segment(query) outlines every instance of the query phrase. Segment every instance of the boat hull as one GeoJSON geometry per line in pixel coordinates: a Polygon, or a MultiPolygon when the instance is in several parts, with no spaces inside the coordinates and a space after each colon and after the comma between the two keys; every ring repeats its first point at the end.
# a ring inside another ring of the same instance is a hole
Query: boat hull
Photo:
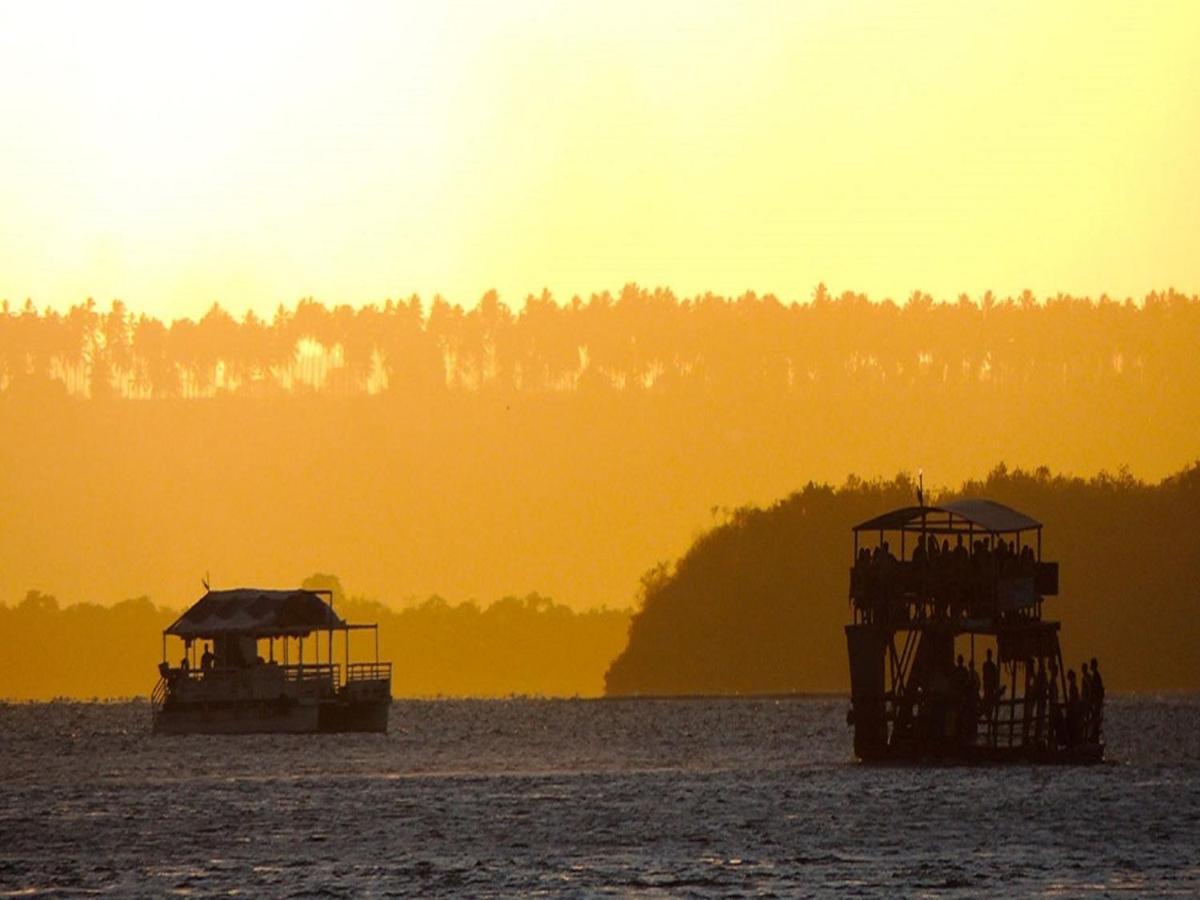
{"type": "Polygon", "coordinates": [[[1020,747],[996,747],[981,745],[935,747],[885,747],[874,753],[858,754],[861,761],[870,764],[996,765],[1004,764],[1045,765],[1091,765],[1103,762],[1105,746],[1102,742],[1081,744],[1072,747],[1054,749],[1036,746],[1020,747]]]}
{"type": "Polygon", "coordinates": [[[328,699],[317,702],[248,701],[177,703],[167,703],[155,715],[153,726],[154,733],[167,735],[218,734],[260,734],[265,733],[298,734],[356,732],[387,733],[390,699],[354,700],[328,699]]]}

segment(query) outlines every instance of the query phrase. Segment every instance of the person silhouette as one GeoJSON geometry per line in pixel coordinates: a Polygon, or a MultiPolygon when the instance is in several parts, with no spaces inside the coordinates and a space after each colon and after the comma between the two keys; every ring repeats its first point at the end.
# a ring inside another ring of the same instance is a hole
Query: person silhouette
{"type": "Polygon", "coordinates": [[[951,676],[951,686],[954,698],[954,705],[958,722],[958,730],[960,737],[966,737],[967,731],[968,694],[970,687],[970,677],[964,662],[963,654],[958,654],[956,665],[951,676]]]}
{"type": "Polygon", "coordinates": [[[967,709],[966,713],[967,723],[967,735],[969,743],[974,743],[977,736],[979,712],[980,684],[980,678],[976,669],[974,657],[970,661],[968,670],[969,688],[967,694],[967,709]]]}
{"type": "Polygon", "coordinates": [[[1022,746],[1028,746],[1033,719],[1036,699],[1036,679],[1033,661],[1032,657],[1027,657],[1023,663],[1024,676],[1022,698],[1022,736],[1021,740],[1022,746]]]}
{"type": "Polygon", "coordinates": [[[1101,730],[1103,719],[1103,708],[1105,691],[1103,681],[1098,668],[1097,660],[1094,656],[1091,660],[1091,680],[1092,684],[1091,697],[1092,706],[1091,721],[1091,736],[1093,740],[1099,741],[1101,736],[1101,730]]]}
{"type": "Polygon", "coordinates": [[[982,668],[983,690],[983,713],[989,724],[989,729],[994,728],[996,705],[999,698],[999,670],[993,658],[992,649],[988,648],[986,654],[986,659],[982,668]]]}
{"type": "Polygon", "coordinates": [[[1034,682],[1035,709],[1034,716],[1034,742],[1040,746],[1045,728],[1048,684],[1044,657],[1039,657],[1034,682]]]}
{"type": "Polygon", "coordinates": [[[1080,674],[1080,707],[1079,712],[1080,726],[1079,739],[1087,739],[1090,734],[1092,711],[1092,699],[1093,684],[1086,659],[1081,665],[1080,674]]]}
{"type": "Polygon", "coordinates": [[[953,552],[954,558],[960,562],[964,561],[968,556],[968,552],[964,544],[962,535],[961,534],[956,537],[956,545],[953,552]]]}
{"type": "Polygon", "coordinates": [[[1080,714],[1080,699],[1075,670],[1068,670],[1067,676],[1068,684],[1066,719],[1068,746],[1073,746],[1079,742],[1080,714]]]}
{"type": "Polygon", "coordinates": [[[1062,705],[1059,698],[1059,671],[1056,661],[1051,660],[1049,669],[1048,690],[1048,705],[1050,717],[1050,747],[1056,748],[1065,742],[1066,735],[1064,726],[1062,705]]]}

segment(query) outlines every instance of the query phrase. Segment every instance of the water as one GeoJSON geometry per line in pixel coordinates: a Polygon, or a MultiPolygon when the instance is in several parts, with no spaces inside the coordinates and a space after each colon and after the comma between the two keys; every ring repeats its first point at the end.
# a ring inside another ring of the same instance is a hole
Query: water
{"type": "Polygon", "coordinates": [[[894,895],[1200,894],[1200,696],[1112,699],[1105,721],[1112,763],[1090,768],[875,768],[852,763],[843,698],[651,701],[469,701],[397,702],[389,735],[151,738],[146,703],[0,705],[0,895],[150,894],[283,896],[591,894],[635,895],[894,895]]]}

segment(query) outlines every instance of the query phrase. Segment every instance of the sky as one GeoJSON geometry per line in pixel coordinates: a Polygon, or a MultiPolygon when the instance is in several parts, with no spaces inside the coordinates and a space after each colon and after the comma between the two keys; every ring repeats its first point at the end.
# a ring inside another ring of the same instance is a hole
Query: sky
{"type": "Polygon", "coordinates": [[[1193,2],[762,2],[651,2],[231,3],[3,3],[0,18],[0,299],[62,309],[89,297],[167,318],[201,315],[211,304],[268,314],[305,296],[357,305],[416,294],[471,304],[491,288],[512,306],[546,287],[562,300],[636,282],[685,294],[755,292],[806,300],[817,283],[899,300],[919,288],[941,298],[1022,291],[1139,297],[1155,288],[1200,291],[1200,4],[1193,2]]]}

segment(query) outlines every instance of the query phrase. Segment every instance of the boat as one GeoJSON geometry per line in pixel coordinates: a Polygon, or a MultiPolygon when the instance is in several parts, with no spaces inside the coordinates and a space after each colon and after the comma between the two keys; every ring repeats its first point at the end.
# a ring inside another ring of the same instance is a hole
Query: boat
{"type": "Polygon", "coordinates": [[[1060,623],[1043,615],[1045,603],[1059,593],[1058,563],[1042,559],[1042,522],[993,500],[976,498],[928,505],[896,508],[854,526],[854,563],[850,570],[851,623],[845,626],[851,679],[851,706],[846,719],[854,730],[854,753],[862,762],[963,762],[1094,763],[1103,760],[1103,688],[1094,659],[1084,688],[1064,663],[1059,641],[1060,623]]]}
{"type": "Polygon", "coordinates": [[[153,733],[160,734],[225,734],[345,732],[386,732],[391,701],[391,663],[379,661],[378,624],[348,624],[334,611],[331,591],[242,589],[209,590],[163,632],[163,659],[159,666],[160,677],[151,695],[153,733]],[[358,631],[374,632],[374,661],[351,662],[351,633],[358,631]],[[183,654],[177,666],[168,664],[168,638],[183,642],[183,654]],[[335,661],[335,650],[342,649],[342,662],[335,661]]]}

